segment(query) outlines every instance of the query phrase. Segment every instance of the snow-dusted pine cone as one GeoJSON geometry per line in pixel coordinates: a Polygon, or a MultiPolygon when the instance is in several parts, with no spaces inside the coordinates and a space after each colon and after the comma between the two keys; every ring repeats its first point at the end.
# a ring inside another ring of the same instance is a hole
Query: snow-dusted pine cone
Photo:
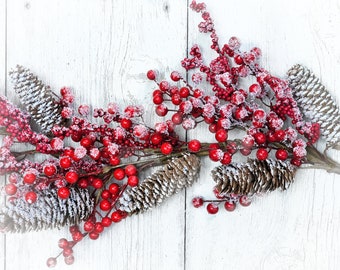
{"type": "Polygon", "coordinates": [[[126,191],[121,198],[119,202],[120,204],[120,209],[129,213],[132,214],[143,212],[153,207],[158,205],[166,198],[178,192],[184,188],[191,186],[194,181],[198,179],[200,168],[200,158],[194,154],[184,153],[182,156],[172,159],[160,169],[147,178],[138,186],[126,191]]]}
{"type": "Polygon", "coordinates": [[[9,74],[13,84],[14,84],[14,90],[18,95],[22,103],[25,105],[26,109],[30,114],[41,130],[41,131],[45,133],[49,133],[55,124],[59,125],[63,122],[63,118],[61,116],[62,107],[57,101],[54,97],[52,92],[49,86],[44,85],[42,81],[37,78],[30,70],[19,65],[17,65],[15,69],[11,70],[9,74]]]}
{"type": "Polygon", "coordinates": [[[280,188],[285,191],[293,181],[296,169],[296,168],[289,163],[271,159],[268,159],[261,161],[257,159],[248,159],[248,161],[244,163],[232,163],[228,165],[222,165],[217,167],[212,170],[212,176],[216,184],[217,190],[221,193],[233,193],[241,195],[252,195],[258,193],[263,193],[275,190],[275,189],[280,188]]]}
{"type": "Polygon", "coordinates": [[[293,90],[293,94],[301,110],[307,119],[320,124],[321,135],[326,139],[327,147],[340,149],[340,111],[335,101],[320,80],[307,68],[298,64],[290,68],[287,73],[290,86],[293,90]]]}
{"type": "Polygon", "coordinates": [[[56,189],[45,189],[38,193],[38,198],[36,202],[30,205],[24,198],[19,198],[12,203],[10,203],[0,210],[0,231],[9,232],[22,232],[35,231],[47,229],[58,228],[68,225],[77,224],[88,217],[92,212],[94,208],[94,202],[87,189],[70,188],[70,195],[68,199],[62,199],[58,197],[56,189]]]}

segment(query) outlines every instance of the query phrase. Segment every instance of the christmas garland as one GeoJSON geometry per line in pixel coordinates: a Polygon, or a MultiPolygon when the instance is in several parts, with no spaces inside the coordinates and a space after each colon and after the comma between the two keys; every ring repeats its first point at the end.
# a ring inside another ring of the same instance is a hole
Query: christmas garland
{"type": "Polygon", "coordinates": [[[215,199],[193,198],[192,203],[195,208],[206,204],[207,213],[216,214],[222,202],[227,211],[233,211],[237,204],[248,206],[254,195],[269,192],[277,189],[286,190],[294,180],[295,172],[301,168],[320,168],[340,175],[340,164],[326,156],[329,149],[340,149],[340,113],[337,104],[317,77],[305,67],[296,64],[287,73],[287,80],[275,77],[260,65],[261,50],[257,47],[246,52],[240,51],[240,41],[233,36],[226,45],[220,46],[213,22],[204,3],[191,2],[190,8],[201,14],[203,20],[199,25],[199,31],[210,35],[212,43],[211,48],[218,55],[206,65],[200,48],[196,45],[191,48],[189,57],[183,59],[181,63],[186,72],[186,77],[175,71],[171,72],[169,80],[159,80],[156,70],[149,70],[146,75],[148,79],[155,81],[157,89],[153,91],[152,101],[160,121],[152,125],[146,124],[143,118],[144,110],[141,106],[133,105],[122,108],[117,104],[109,103],[106,109],[94,109],[90,118],[90,105],[80,105],[75,113],[73,107],[74,97],[68,87],[61,88],[59,97],[26,67],[18,66],[9,73],[15,91],[26,110],[18,108],[5,97],[0,97],[0,129],[2,140],[0,151],[0,174],[9,174],[8,183],[2,188],[8,200],[0,211],[0,232],[24,232],[69,226],[72,240],[60,239],[58,244],[62,251],[58,256],[49,258],[46,265],[54,267],[58,257],[62,254],[67,265],[74,262],[73,247],[86,237],[95,240],[110,226],[131,215],[141,213],[160,204],[168,197],[192,185],[199,176],[201,167],[200,158],[207,156],[219,165],[211,171],[215,186],[215,199]],[[194,139],[187,142],[178,135],[180,131],[188,131],[198,126],[206,127],[215,137],[215,142],[204,142],[194,139]],[[139,176],[149,168],[160,166],[154,173],[142,180],[139,176]],[[321,151],[314,146],[321,136],[327,145],[321,151]],[[242,162],[232,162],[235,155],[242,157],[253,155],[242,162]],[[13,144],[21,144],[25,150],[13,151],[13,144]],[[247,88],[240,88],[240,82],[248,82],[252,80],[247,88]],[[44,156],[43,161],[37,161],[36,156],[44,156]]]}

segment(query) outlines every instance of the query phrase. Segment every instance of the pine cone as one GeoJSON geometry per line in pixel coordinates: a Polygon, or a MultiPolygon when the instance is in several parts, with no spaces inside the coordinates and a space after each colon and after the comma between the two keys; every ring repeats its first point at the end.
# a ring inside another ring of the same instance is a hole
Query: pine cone
{"type": "Polygon", "coordinates": [[[166,198],[178,192],[184,188],[191,186],[194,181],[198,179],[200,168],[200,159],[195,154],[185,153],[182,156],[172,159],[160,169],[149,177],[146,178],[140,185],[125,192],[119,201],[120,205],[120,210],[133,214],[143,212],[153,207],[158,205],[166,198]]]}
{"type": "Polygon", "coordinates": [[[89,217],[94,208],[94,200],[90,198],[89,192],[86,189],[70,188],[70,197],[67,199],[62,199],[58,197],[56,189],[47,189],[43,190],[38,194],[38,198],[36,202],[32,204],[27,203],[24,198],[19,198],[6,206],[0,211],[0,231],[9,232],[21,232],[36,231],[46,229],[59,228],[64,226],[77,224],[81,221],[89,217]]]}
{"type": "Polygon", "coordinates": [[[212,171],[212,176],[216,184],[217,190],[221,193],[233,193],[241,195],[252,195],[256,193],[262,193],[272,191],[278,188],[285,190],[288,188],[293,181],[296,169],[290,163],[269,159],[261,161],[257,159],[248,159],[248,162],[244,163],[233,163],[216,167],[212,171]]]}
{"type": "Polygon", "coordinates": [[[326,138],[327,148],[331,147],[332,148],[340,149],[340,111],[335,101],[322,83],[310,70],[298,64],[289,69],[287,73],[289,84],[293,91],[293,95],[305,117],[312,121],[320,124],[321,135],[326,138]]]}
{"type": "Polygon", "coordinates": [[[14,86],[14,90],[18,95],[21,101],[25,106],[27,111],[28,111],[43,133],[49,133],[54,125],[59,125],[63,122],[63,118],[61,116],[62,107],[55,99],[51,90],[49,86],[44,85],[43,82],[28,69],[18,65],[17,64],[16,68],[9,73],[11,79],[14,86]]]}

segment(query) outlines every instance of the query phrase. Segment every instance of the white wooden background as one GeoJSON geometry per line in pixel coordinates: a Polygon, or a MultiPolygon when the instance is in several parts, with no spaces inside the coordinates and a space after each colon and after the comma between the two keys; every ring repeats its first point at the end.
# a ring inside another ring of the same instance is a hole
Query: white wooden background
{"type": "MultiPolygon", "coordinates": [[[[211,190],[213,183],[209,175],[212,164],[204,159],[201,178],[195,186],[169,200],[159,208],[143,215],[130,218],[114,226],[96,241],[85,240],[75,249],[76,263],[72,266],[66,266],[61,259],[56,269],[128,269],[146,270],[269,269],[340,269],[340,176],[312,170],[299,172],[295,184],[285,193],[275,192],[257,200],[248,208],[239,208],[233,213],[222,212],[215,216],[207,215],[205,209],[194,209],[191,205],[191,198],[197,195],[213,196],[211,190]]],[[[121,0],[0,0],[0,92],[14,98],[12,87],[9,82],[7,72],[18,63],[29,67],[56,90],[65,85],[72,86],[77,97],[77,103],[89,103],[95,106],[105,106],[109,101],[150,103],[149,96],[154,87],[153,83],[146,80],[144,73],[151,68],[158,68],[163,76],[173,69],[180,69],[180,61],[186,54],[186,47],[198,42],[208,51],[209,42],[207,36],[199,35],[196,27],[200,17],[187,9],[188,3],[184,0],[121,0]]],[[[234,34],[242,40],[244,50],[258,45],[263,51],[263,65],[277,75],[283,76],[286,70],[296,63],[305,64],[317,73],[336,98],[340,101],[340,0],[290,0],[282,1],[264,0],[220,1],[206,0],[222,42],[234,34]]],[[[64,230],[15,235],[0,236],[0,268],[6,270],[45,269],[45,259],[58,253],[57,240],[69,233],[64,230]]],[[[202,132],[195,130],[188,137],[207,137],[202,132]]],[[[340,161],[340,154],[335,152],[331,156],[340,161]]]]}

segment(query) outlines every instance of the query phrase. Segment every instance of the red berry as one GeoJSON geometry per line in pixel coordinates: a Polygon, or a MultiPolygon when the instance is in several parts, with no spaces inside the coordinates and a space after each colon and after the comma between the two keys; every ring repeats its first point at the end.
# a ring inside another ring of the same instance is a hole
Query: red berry
{"type": "Polygon", "coordinates": [[[225,152],[223,155],[222,160],[221,158],[221,163],[224,165],[230,164],[232,160],[232,157],[230,153],[229,152],[225,152]]]}
{"type": "Polygon", "coordinates": [[[91,221],[86,221],[83,226],[83,228],[85,232],[89,232],[93,231],[95,226],[93,222],[91,221]]]}
{"type": "Polygon", "coordinates": [[[174,81],[176,82],[180,80],[181,79],[181,75],[178,73],[180,72],[174,71],[170,74],[170,78],[174,81]]]}
{"type": "Polygon", "coordinates": [[[5,186],[5,190],[6,194],[11,196],[12,195],[16,194],[17,190],[16,184],[15,186],[13,183],[10,183],[5,186]]]}
{"type": "Polygon", "coordinates": [[[137,169],[135,165],[131,164],[130,164],[126,166],[124,170],[125,170],[125,174],[128,176],[137,175],[137,169]]]}
{"type": "Polygon", "coordinates": [[[158,89],[157,89],[153,91],[153,97],[157,95],[161,95],[162,96],[163,95],[162,91],[161,91],[158,89]]]}
{"type": "Polygon", "coordinates": [[[246,207],[250,205],[251,203],[251,201],[249,197],[245,195],[243,195],[239,198],[239,202],[242,206],[246,207]]]}
{"type": "Polygon", "coordinates": [[[187,98],[189,96],[190,92],[190,90],[186,87],[182,87],[181,89],[180,87],[179,93],[180,97],[185,98],[187,98]]]}
{"type": "Polygon", "coordinates": [[[166,105],[162,104],[161,104],[157,106],[155,110],[155,111],[157,115],[162,117],[166,115],[167,115],[168,111],[168,109],[166,105]]]}
{"type": "Polygon", "coordinates": [[[100,223],[102,222],[96,222],[94,228],[94,232],[100,234],[102,231],[103,233],[104,228],[102,224],[100,223]]]}
{"type": "Polygon", "coordinates": [[[226,201],[224,205],[225,209],[230,212],[234,211],[236,207],[236,204],[233,202],[226,201]]]}
{"type": "Polygon", "coordinates": [[[101,189],[103,187],[103,183],[102,179],[98,178],[95,178],[94,180],[93,178],[92,185],[95,189],[101,189]]]}
{"type": "Polygon", "coordinates": [[[158,145],[162,142],[163,138],[161,134],[157,133],[153,133],[155,134],[152,134],[150,139],[152,144],[154,145],[158,145]]]}
{"type": "Polygon", "coordinates": [[[218,129],[218,125],[215,123],[211,123],[209,126],[209,131],[212,133],[216,133],[218,129]]]}
{"type": "Polygon", "coordinates": [[[249,148],[242,148],[241,150],[240,148],[240,152],[243,156],[247,156],[253,151],[249,148]]]}
{"type": "Polygon", "coordinates": [[[57,263],[57,259],[52,257],[48,258],[48,259],[46,263],[49,268],[51,268],[55,267],[57,263]]]}
{"type": "Polygon", "coordinates": [[[73,249],[71,247],[67,247],[65,248],[64,248],[63,252],[63,256],[66,257],[71,256],[73,253],[73,249]]]}
{"type": "Polygon", "coordinates": [[[222,150],[218,149],[213,149],[209,151],[209,157],[211,160],[216,162],[222,159],[223,155],[223,154],[222,150]]]}
{"type": "Polygon", "coordinates": [[[302,163],[301,159],[297,158],[293,158],[291,161],[291,165],[292,164],[295,166],[300,167],[302,163]]]}
{"type": "Polygon", "coordinates": [[[120,190],[120,188],[118,184],[114,183],[110,184],[110,185],[108,189],[111,194],[118,194],[120,190]]]}
{"type": "Polygon", "coordinates": [[[114,170],[113,175],[115,179],[121,181],[119,180],[123,180],[125,176],[125,172],[124,169],[120,168],[118,168],[114,170]]]}
{"type": "Polygon", "coordinates": [[[150,80],[155,80],[156,76],[156,74],[154,70],[149,70],[146,75],[148,76],[146,77],[150,80]]]}
{"type": "Polygon", "coordinates": [[[201,148],[201,144],[199,140],[195,139],[188,142],[188,150],[195,153],[199,151],[201,148]]]}
{"type": "Polygon", "coordinates": [[[103,226],[104,227],[108,227],[112,224],[112,220],[108,217],[104,217],[101,222],[101,223],[103,226]]]}
{"type": "Polygon", "coordinates": [[[164,92],[165,92],[170,89],[170,85],[168,81],[161,81],[159,85],[160,90],[164,92]]]}
{"type": "Polygon", "coordinates": [[[37,195],[34,191],[30,191],[26,193],[25,196],[25,200],[30,204],[34,203],[34,201],[35,203],[37,199],[37,195]]]}
{"type": "Polygon", "coordinates": [[[36,178],[37,177],[35,173],[28,172],[30,173],[25,173],[24,176],[23,181],[27,184],[33,184],[35,182],[36,178]]]}
{"type": "Polygon", "coordinates": [[[59,161],[60,167],[64,168],[65,169],[69,168],[71,165],[71,161],[70,157],[66,156],[65,157],[61,157],[59,161]]]}
{"type": "Polygon", "coordinates": [[[80,142],[80,145],[86,148],[88,148],[92,146],[93,145],[93,141],[89,138],[85,137],[86,138],[82,138],[80,142]]]}
{"type": "Polygon", "coordinates": [[[117,156],[112,156],[109,158],[109,162],[112,166],[116,166],[120,164],[120,158],[117,156]]]}
{"type": "Polygon", "coordinates": [[[97,240],[99,238],[99,234],[95,232],[91,232],[90,234],[89,232],[89,238],[93,240],[97,240]]]}
{"type": "Polygon", "coordinates": [[[155,95],[153,98],[153,103],[156,105],[162,104],[164,100],[162,95],[160,93],[159,95],[155,95]]]}
{"type": "Polygon", "coordinates": [[[57,170],[55,165],[54,164],[50,164],[45,166],[44,167],[44,174],[47,176],[53,176],[56,172],[57,170]]]}
{"type": "Polygon", "coordinates": [[[121,119],[120,123],[121,127],[125,128],[123,129],[127,129],[131,128],[132,124],[132,121],[130,119],[124,118],[122,119],[121,119]]]}
{"type": "Polygon", "coordinates": [[[195,208],[199,208],[199,207],[203,206],[204,202],[203,198],[201,197],[196,197],[192,199],[192,203],[195,208]]]}
{"type": "Polygon", "coordinates": [[[62,238],[60,240],[59,238],[58,244],[59,248],[62,248],[63,249],[69,246],[69,242],[66,240],[68,239],[62,238]]]}
{"type": "Polygon", "coordinates": [[[83,238],[83,234],[79,231],[76,232],[72,234],[72,238],[74,242],[80,242],[83,238]]]}
{"type": "Polygon", "coordinates": [[[66,265],[72,265],[73,264],[75,259],[73,255],[69,255],[71,256],[66,256],[64,259],[64,261],[66,265]]]}
{"type": "Polygon", "coordinates": [[[252,148],[255,142],[254,138],[250,135],[245,136],[242,140],[242,146],[246,148],[252,148]]]}
{"type": "Polygon", "coordinates": [[[243,57],[242,59],[241,55],[236,55],[234,58],[235,63],[238,65],[244,64],[243,63],[243,57]]]}
{"type": "Polygon", "coordinates": [[[277,150],[275,155],[278,160],[286,160],[288,157],[288,152],[284,149],[279,149],[277,150]]]}
{"type": "Polygon", "coordinates": [[[219,209],[218,205],[217,205],[213,203],[209,203],[206,208],[209,214],[215,214],[217,213],[219,209]]]}
{"type": "Polygon", "coordinates": [[[139,181],[138,177],[134,175],[128,177],[127,184],[132,187],[134,187],[138,185],[139,181]]]}
{"type": "Polygon", "coordinates": [[[173,113],[172,119],[171,119],[173,123],[173,124],[178,125],[180,125],[183,121],[183,114],[179,112],[178,112],[174,114],[173,113]]]}
{"type": "Polygon", "coordinates": [[[88,185],[88,180],[86,178],[83,178],[79,179],[77,183],[78,187],[83,188],[81,189],[85,189],[87,188],[89,184],[88,185]]]}
{"type": "Polygon", "coordinates": [[[63,199],[67,199],[70,195],[70,191],[68,187],[62,187],[58,189],[57,193],[59,198],[63,199]]]}
{"type": "Polygon", "coordinates": [[[111,194],[109,190],[106,189],[102,191],[101,196],[102,199],[109,199],[111,196],[111,194]]]}
{"type": "Polygon", "coordinates": [[[162,153],[162,154],[167,155],[171,154],[173,150],[173,149],[172,145],[168,142],[166,142],[162,144],[160,148],[160,149],[162,153]]]}
{"type": "Polygon", "coordinates": [[[266,141],[267,139],[265,134],[260,132],[254,134],[254,138],[257,144],[261,145],[262,144],[266,143],[266,141]]]}
{"type": "Polygon", "coordinates": [[[233,154],[237,152],[238,148],[237,143],[235,142],[231,142],[227,144],[226,150],[231,154],[233,154]]]}
{"type": "Polygon", "coordinates": [[[113,212],[111,216],[111,220],[115,223],[120,222],[122,220],[122,216],[119,211],[114,211],[116,212],[113,212]]]}
{"type": "Polygon", "coordinates": [[[259,148],[256,153],[256,157],[260,160],[263,160],[267,159],[268,155],[268,151],[264,148],[259,148]]]}
{"type": "Polygon", "coordinates": [[[111,209],[111,204],[107,199],[106,201],[105,199],[101,201],[100,204],[100,209],[103,211],[107,211],[111,209]]]}
{"type": "Polygon", "coordinates": [[[182,101],[181,96],[178,94],[174,94],[173,96],[172,94],[171,100],[174,105],[179,105],[182,101]]]}
{"type": "Polygon", "coordinates": [[[79,174],[73,171],[70,171],[65,174],[65,179],[68,183],[73,184],[77,182],[79,177],[78,175],[79,174]]]}
{"type": "Polygon", "coordinates": [[[228,132],[224,129],[219,129],[215,134],[215,139],[219,142],[225,142],[227,140],[228,136],[228,132]]]}
{"type": "Polygon", "coordinates": [[[274,135],[276,139],[276,141],[282,141],[284,140],[286,136],[286,132],[283,130],[279,130],[275,131],[274,135]]]}

